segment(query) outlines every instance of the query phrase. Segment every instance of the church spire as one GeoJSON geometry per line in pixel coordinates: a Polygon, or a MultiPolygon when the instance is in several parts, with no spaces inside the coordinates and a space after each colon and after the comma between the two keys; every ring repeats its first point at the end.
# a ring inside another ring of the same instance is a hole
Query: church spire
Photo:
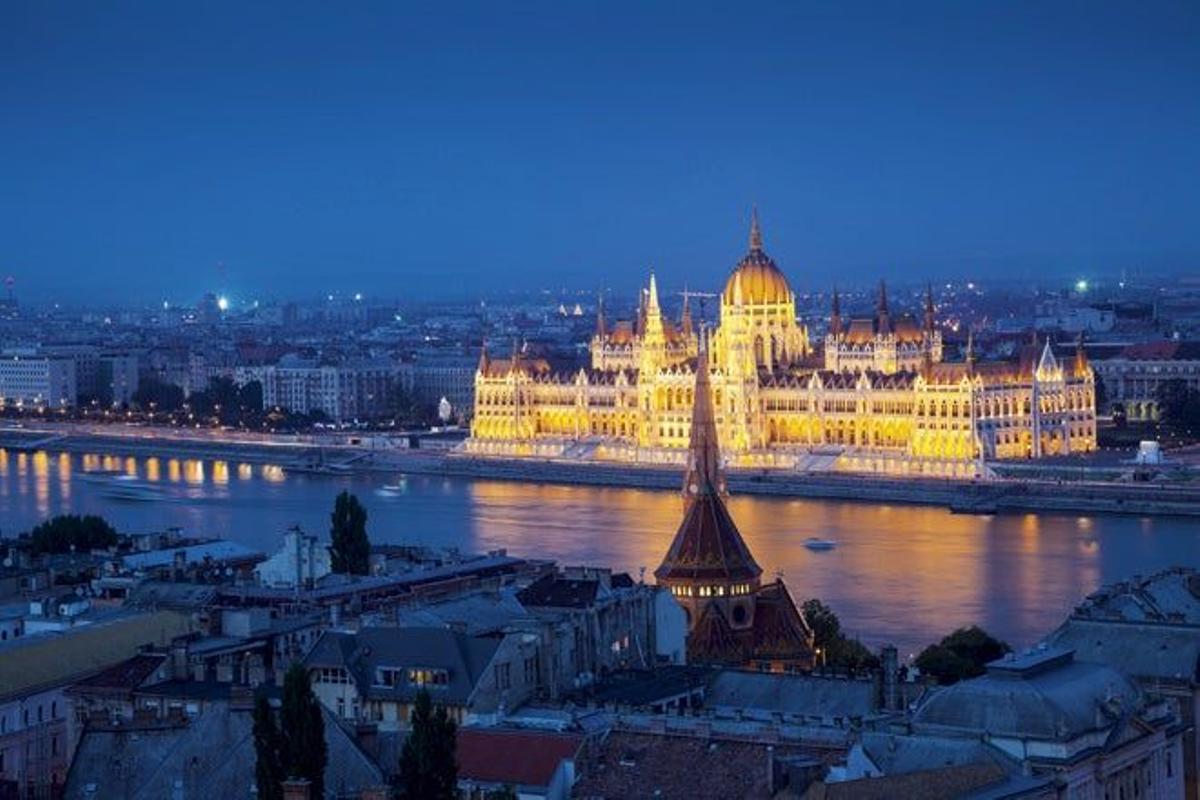
{"type": "Polygon", "coordinates": [[[1081,378],[1086,376],[1089,368],[1089,363],[1085,348],[1084,332],[1080,329],[1076,344],[1076,349],[1074,363],[1074,375],[1081,378]]]}
{"type": "Polygon", "coordinates": [[[659,311],[659,301],[656,280],[653,270],[651,270],[650,274],[648,296],[648,311],[655,313],[659,311]]]}
{"type": "Polygon", "coordinates": [[[690,311],[690,305],[689,301],[690,295],[685,284],[683,295],[683,301],[680,322],[680,326],[681,330],[685,335],[691,333],[693,329],[693,323],[690,311]]]}
{"type": "Polygon", "coordinates": [[[837,287],[835,284],[833,288],[832,305],[830,327],[830,333],[836,336],[840,335],[842,326],[841,324],[840,299],[837,287]]]}
{"type": "Polygon", "coordinates": [[[890,332],[890,321],[886,285],[882,278],[879,285],[879,292],[877,310],[878,327],[881,334],[890,332]]]}
{"type": "Polygon", "coordinates": [[[697,360],[692,420],[690,434],[688,465],[684,483],[684,495],[689,498],[701,495],[726,493],[725,477],[721,466],[718,437],[712,399],[712,393],[708,362],[708,333],[702,329],[697,360]]]}
{"type": "Polygon", "coordinates": [[[487,339],[485,335],[482,339],[481,346],[480,356],[477,368],[478,372],[486,376],[490,367],[487,350],[487,339]]]}
{"type": "Polygon", "coordinates": [[[935,313],[932,289],[931,283],[927,283],[924,312],[924,322],[925,332],[932,337],[935,327],[935,313]]]}
{"type": "Polygon", "coordinates": [[[752,215],[750,232],[749,237],[749,247],[751,251],[761,251],[763,248],[763,239],[756,206],[752,208],[752,215]]]}
{"type": "Polygon", "coordinates": [[[973,331],[969,330],[965,354],[965,360],[967,364],[969,373],[973,373],[975,365],[977,359],[973,339],[973,331]]]}

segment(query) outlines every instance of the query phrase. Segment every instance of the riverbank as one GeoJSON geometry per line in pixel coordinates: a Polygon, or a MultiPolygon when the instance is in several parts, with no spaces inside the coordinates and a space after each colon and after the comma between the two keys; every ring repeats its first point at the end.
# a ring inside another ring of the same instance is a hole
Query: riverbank
{"type": "MultiPolygon", "coordinates": [[[[344,464],[359,472],[405,473],[567,485],[610,486],[677,491],[681,482],[678,468],[545,459],[478,458],[444,450],[426,450],[343,441],[336,437],[276,437],[219,435],[139,428],[112,432],[48,426],[36,429],[0,429],[0,448],[12,450],[110,454],[126,456],[208,459],[296,467],[314,463],[344,464]]],[[[733,493],[940,506],[961,513],[1045,512],[1090,514],[1169,515],[1200,517],[1200,484],[1123,483],[1032,479],[988,481],[861,475],[838,473],[792,473],[731,469],[728,482],[733,493]]]]}

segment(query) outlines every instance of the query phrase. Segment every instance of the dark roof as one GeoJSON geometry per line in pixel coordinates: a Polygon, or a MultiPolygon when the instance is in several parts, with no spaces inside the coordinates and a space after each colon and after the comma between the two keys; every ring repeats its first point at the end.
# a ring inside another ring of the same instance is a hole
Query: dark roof
{"type": "Polygon", "coordinates": [[[456,744],[456,754],[459,778],[482,783],[499,784],[517,787],[547,787],[562,761],[576,759],[585,739],[581,735],[572,734],[500,729],[465,728],[458,729],[456,744]]]}
{"type": "Polygon", "coordinates": [[[119,663],[106,670],[79,681],[72,687],[72,691],[82,691],[89,694],[120,693],[131,691],[142,685],[165,661],[165,654],[140,654],[119,663]]]}
{"type": "Polygon", "coordinates": [[[394,686],[376,686],[376,669],[381,667],[445,669],[448,674],[448,685],[431,688],[435,701],[465,705],[499,646],[501,639],[496,637],[473,636],[443,628],[413,628],[369,627],[354,633],[327,631],[317,640],[304,663],[309,668],[325,667],[346,669],[354,680],[362,697],[412,701],[420,689],[403,675],[394,686]]]}
{"type": "Polygon", "coordinates": [[[753,603],[752,624],[745,628],[736,628],[727,620],[720,604],[714,600],[705,606],[688,638],[688,661],[734,665],[761,660],[800,662],[811,667],[814,657],[811,631],[780,579],[756,590],[750,597],[753,603]]]}
{"type": "Polygon", "coordinates": [[[530,607],[553,607],[586,608],[591,606],[596,600],[599,589],[599,581],[592,579],[574,579],[553,575],[546,575],[519,592],[517,598],[524,605],[530,607]]]}
{"type": "Polygon", "coordinates": [[[996,764],[979,763],[953,766],[910,773],[822,784],[812,787],[803,797],[808,800],[892,800],[907,798],[926,800],[956,800],[996,784],[1002,784],[1008,780],[1008,774],[996,764]]]}
{"type": "Polygon", "coordinates": [[[733,583],[751,581],[758,578],[762,572],[745,543],[722,498],[717,492],[701,494],[689,500],[685,515],[662,563],[654,573],[659,582],[685,581],[733,583]]]}
{"type": "MultiPolygon", "coordinates": [[[[252,734],[252,714],[247,710],[231,710],[228,704],[220,703],[176,726],[157,723],[138,728],[127,727],[117,730],[90,727],[83,733],[67,778],[64,797],[120,797],[129,800],[150,800],[177,796],[180,787],[185,797],[247,797],[255,783],[255,751],[252,734]]],[[[329,711],[322,706],[328,757],[325,779],[327,791],[341,796],[382,784],[385,778],[376,764],[351,739],[329,711]]]]}

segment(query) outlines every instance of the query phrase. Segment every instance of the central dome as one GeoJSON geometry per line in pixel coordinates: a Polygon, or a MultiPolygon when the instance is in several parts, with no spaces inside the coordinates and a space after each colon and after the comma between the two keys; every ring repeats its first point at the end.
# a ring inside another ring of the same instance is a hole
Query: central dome
{"type": "Polygon", "coordinates": [[[763,250],[761,229],[760,230],[756,212],[752,218],[749,251],[735,267],[726,284],[723,294],[723,302],[732,306],[735,302],[737,285],[740,279],[742,300],[744,304],[751,305],[775,304],[788,302],[792,297],[791,289],[786,279],[775,263],[763,250]]]}

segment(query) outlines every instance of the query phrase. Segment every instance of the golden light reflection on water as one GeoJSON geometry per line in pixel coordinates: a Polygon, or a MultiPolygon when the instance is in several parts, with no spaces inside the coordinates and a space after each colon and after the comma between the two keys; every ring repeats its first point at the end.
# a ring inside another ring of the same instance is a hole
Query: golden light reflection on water
{"type": "Polygon", "coordinates": [[[276,465],[264,465],[262,468],[262,476],[265,481],[272,483],[282,483],[286,477],[284,470],[280,467],[276,465]]]}
{"type": "Polygon", "coordinates": [[[73,463],[71,457],[68,453],[63,452],[58,455],[56,468],[58,476],[58,486],[61,499],[65,504],[71,500],[71,492],[73,467],[73,463]]]}
{"type": "Polygon", "coordinates": [[[188,484],[195,485],[203,484],[205,479],[205,465],[203,461],[192,459],[185,460],[183,466],[184,479],[188,484]]]}
{"type": "Polygon", "coordinates": [[[126,457],[124,461],[124,467],[123,467],[125,474],[136,478],[138,474],[138,463],[136,458],[132,457],[126,457]]]}
{"type": "Polygon", "coordinates": [[[251,480],[253,477],[253,469],[252,465],[246,463],[242,463],[238,465],[237,471],[238,479],[245,481],[251,480]]]}
{"type": "Polygon", "coordinates": [[[44,516],[49,514],[50,484],[49,455],[43,451],[39,451],[33,455],[32,463],[35,491],[35,497],[38,513],[44,516]]]}
{"type": "Polygon", "coordinates": [[[168,480],[174,483],[178,483],[181,479],[181,465],[179,459],[173,458],[168,461],[168,480]]]}
{"type": "Polygon", "coordinates": [[[220,460],[212,462],[212,471],[213,481],[215,484],[224,485],[229,483],[230,477],[228,462],[220,460]]]}
{"type": "Polygon", "coordinates": [[[145,471],[147,480],[153,482],[157,482],[161,480],[161,464],[159,459],[155,457],[151,457],[146,460],[145,471]]]}

